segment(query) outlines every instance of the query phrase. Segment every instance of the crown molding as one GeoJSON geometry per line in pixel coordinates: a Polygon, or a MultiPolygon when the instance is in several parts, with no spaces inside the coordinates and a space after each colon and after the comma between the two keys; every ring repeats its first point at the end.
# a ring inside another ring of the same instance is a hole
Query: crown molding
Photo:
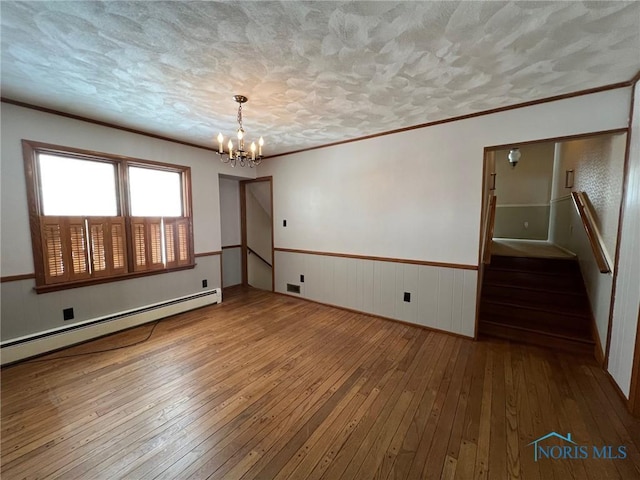
{"type": "MultiPolygon", "coordinates": [[[[374,138],[424,128],[507,111],[566,99],[586,95],[633,86],[640,80],[640,70],[634,77],[627,81],[544,98],[496,108],[424,123],[364,136],[291,151],[263,157],[266,159],[273,158],[325,148],[374,138]]],[[[61,111],[24,102],[5,97],[0,97],[0,102],[64,117],[98,125],[148,137],[213,152],[217,151],[214,147],[209,147],[124,126],[61,111]]]]}

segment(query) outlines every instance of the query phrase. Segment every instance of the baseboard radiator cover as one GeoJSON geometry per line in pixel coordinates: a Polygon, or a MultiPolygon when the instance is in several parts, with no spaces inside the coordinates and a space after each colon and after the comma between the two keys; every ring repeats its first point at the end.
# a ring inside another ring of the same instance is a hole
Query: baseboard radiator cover
{"type": "Polygon", "coordinates": [[[221,303],[222,299],[221,288],[211,290],[173,299],[146,306],[53,329],[29,335],[0,342],[0,365],[8,365],[15,362],[77,344],[96,338],[177,314],[205,306],[221,303]]]}

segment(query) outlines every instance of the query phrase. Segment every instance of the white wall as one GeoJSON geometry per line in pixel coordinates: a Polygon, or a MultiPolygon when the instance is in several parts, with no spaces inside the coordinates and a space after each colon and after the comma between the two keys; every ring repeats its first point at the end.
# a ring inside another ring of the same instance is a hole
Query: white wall
{"type": "Polygon", "coordinates": [[[248,254],[247,259],[247,281],[250,286],[260,289],[269,291],[273,291],[272,267],[268,266],[253,254],[248,254]]]}
{"type": "Polygon", "coordinates": [[[553,235],[550,239],[552,243],[560,246],[576,254],[587,292],[592,314],[593,314],[599,338],[601,351],[605,352],[608,327],[613,278],[612,273],[601,273],[593,255],[590,244],[583,227],[579,216],[570,197],[566,197],[554,203],[554,213],[552,217],[555,222],[552,229],[553,235]]]}
{"type": "Polygon", "coordinates": [[[269,212],[267,212],[255,195],[254,190],[262,191],[264,185],[269,186],[269,182],[246,183],[246,213],[247,245],[267,261],[272,264],[272,237],[271,233],[272,229],[272,218],[269,212]]]}
{"type": "Polygon", "coordinates": [[[518,164],[514,168],[509,164],[507,156],[510,149],[503,149],[495,151],[495,171],[497,175],[496,185],[497,205],[548,205],[551,195],[551,190],[554,156],[554,142],[548,142],[520,146],[521,158],[518,164]]]}
{"type": "Polygon", "coordinates": [[[496,191],[497,201],[494,237],[540,240],[546,240],[548,236],[549,224],[549,206],[554,156],[554,142],[547,142],[520,146],[521,161],[513,168],[508,161],[509,148],[495,151],[496,191]]]}
{"type": "Polygon", "coordinates": [[[551,242],[573,252],[577,255],[596,325],[602,351],[605,352],[609,320],[613,279],[613,273],[601,273],[593,255],[591,247],[570,195],[570,191],[585,191],[592,202],[595,221],[602,234],[607,257],[612,268],[615,254],[625,152],[626,134],[618,134],[585,138],[556,144],[556,161],[554,167],[554,180],[550,235],[551,242]],[[564,188],[566,169],[574,169],[574,185],[572,189],[564,188]]]}
{"type": "MultiPolygon", "coordinates": [[[[439,262],[478,266],[483,153],[485,147],[626,127],[630,98],[630,87],[587,95],[453,122],[265,160],[258,168],[258,176],[273,175],[275,226],[275,247],[439,262]],[[282,219],[287,219],[287,227],[282,226],[282,219]]],[[[475,311],[465,314],[462,331],[473,331],[475,311]]]]}
{"type": "Polygon", "coordinates": [[[572,191],[585,191],[591,203],[595,221],[601,235],[607,256],[612,265],[615,254],[624,168],[626,137],[624,133],[614,135],[605,135],[563,142],[557,146],[557,161],[554,167],[554,183],[552,199],[557,200],[569,195],[572,191]],[[564,188],[565,180],[565,172],[569,169],[574,169],[574,185],[572,189],[564,188]]]}
{"type": "Polygon", "coordinates": [[[629,396],[637,329],[638,313],[640,306],[640,146],[640,84],[636,84],[628,168],[621,229],[622,233],[619,249],[619,259],[613,316],[608,370],[625,395],[629,396]]]}
{"type": "Polygon", "coordinates": [[[247,183],[245,191],[246,197],[246,212],[247,246],[270,264],[268,265],[251,252],[247,251],[247,277],[248,284],[254,287],[266,290],[272,290],[273,285],[272,280],[272,226],[270,186],[270,182],[247,183]]]}
{"type": "Polygon", "coordinates": [[[239,179],[220,177],[219,181],[220,207],[221,231],[221,246],[227,246],[240,245],[241,241],[240,197],[239,190],[239,179]]]}
{"type": "Polygon", "coordinates": [[[239,179],[235,178],[219,177],[220,199],[221,232],[222,254],[222,270],[223,274],[222,285],[224,287],[232,286],[242,283],[241,249],[239,246],[241,242],[240,194],[239,193],[239,179]],[[235,248],[224,248],[233,246],[235,248]]]}
{"type": "Polygon", "coordinates": [[[241,284],[242,282],[242,251],[241,247],[234,247],[232,248],[223,248],[222,253],[222,284],[223,288],[241,284]]]}
{"type": "MultiPolygon", "coordinates": [[[[24,139],[168,163],[191,166],[194,240],[195,254],[221,250],[221,239],[218,173],[231,173],[231,167],[222,164],[213,152],[24,108],[1,103],[1,254],[0,267],[3,277],[34,273],[21,140],[24,139]]],[[[2,283],[2,341],[41,332],[180,297],[202,292],[201,279],[208,279],[209,289],[221,287],[219,255],[195,258],[197,265],[194,269],[35,295],[33,279],[2,283]],[[74,306],[76,318],[70,322],[63,322],[61,309],[74,306]]],[[[255,175],[255,170],[247,170],[233,173],[250,176],[255,175]]]]}

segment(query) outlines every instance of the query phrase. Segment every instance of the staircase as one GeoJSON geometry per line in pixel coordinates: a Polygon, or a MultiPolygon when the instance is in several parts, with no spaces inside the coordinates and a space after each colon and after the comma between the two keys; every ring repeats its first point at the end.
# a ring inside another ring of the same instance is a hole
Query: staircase
{"type": "Polygon", "coordinates": [[[594,355],[594,343],[591,333],[591,314],[588,300],[578,263],[575,259],[519,257],[501,256],[493,255],[484,272],[479,319],[479,330],[480,334],[581,354],[594,355]]]}

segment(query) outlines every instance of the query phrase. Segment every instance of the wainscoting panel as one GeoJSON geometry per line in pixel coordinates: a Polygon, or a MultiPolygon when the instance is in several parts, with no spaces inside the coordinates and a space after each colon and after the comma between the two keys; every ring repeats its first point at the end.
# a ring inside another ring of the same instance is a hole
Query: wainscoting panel
{"type": "Polygon", "coordinates": [[[354,261],[356,261],[358,265],[358,270],[360,275],[359,280],[363,300],[362,311],[369,313],[374,313],[374,297],[373,280],[374,262],[368,261],[360,261],[359,259],[354,261]]]}
{"type": "Polygon", "coordinates": [[[233,246],[231,247],[223,247],[222,252],[222,269],[223,275],[222,286],[227,287],[240,284],[242,283],[242,269],[241,246],[233,246]]]}
{"type": "Polygon", "coordinates": [[[396,286],[395,276],[396,264],[390,262],[374,261],[374,313],[390,318],[394,318],[395,308],[395,300],[396,286]]]}
{"type": "Polygon", "coordinates": [[[442,328],[437,324],[438,314],[439,290],[439,267],[431,268],[420,268],[419,273],[417,293],[418,317],[416,323],[433,328],[442,328]]]}
{"type": "MultiPolygon", "coordinates": [[[[303,255],[295,255],[294,263],[296,266],[296,270],[293,276],[305,275],[304,292],[307,297],[315,298],[319,301],[329,296],[324,291],[326,287],[323,281],[310,282],[306,279],[314,278],[318,279],[323,278],[323,264],[318,256],[302,254],[303,255]]],[[[283,262],[278,262],[278,254],[281,252],[276,252],[276,275],[283,262]]],[[[287,256],[286,264],[290,261],[291,257],[287,256]]],[[[276,284],[276,291],[278,291],[278,287],[276,284]]]]}
{"type": "Polygon", "coordinates": [[[477,275],[475,270],[338,256],[284,251],[275,251],[275,291],[324,303],[352,309],[454,333],[470,336],[474,335],[477,275]],[[300,294],[288,291],[287,284],[300,286],[300,294]],[[300,283],[300,275],[304,275],[304,283],[300,283]],[[405,301],[405,292],[409,294],[409,301],[405,301]]]}
{"type": "Polygon", "coordinates": [[[306,284],[300,282],[299,276],[304,270],[304,259],[302,255],[295,255],[283,252],[275,251],[274,254],[275,260],[274,271],[276,284],[275,289],[276,292],[287,293],[287,284],[300,287],[300,294],[291,293],[295,296],[304,296],[306,284]]]}

